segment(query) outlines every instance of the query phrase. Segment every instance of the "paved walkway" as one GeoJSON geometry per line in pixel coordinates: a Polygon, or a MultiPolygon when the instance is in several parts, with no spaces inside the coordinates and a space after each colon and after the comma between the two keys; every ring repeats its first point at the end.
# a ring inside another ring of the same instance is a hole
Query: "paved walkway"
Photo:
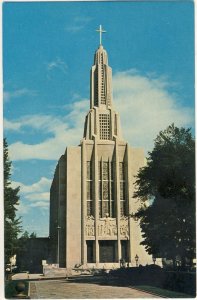
{"type": "Polygon", "coordinates": [[[121,283],[119,279],[116,278],[96,276],[81,276],[79,277],[74,277],[67,279],[36,281],[30,282],[30,295],[31,299],[82,299],[87,298],[92,299],[127,298],[159,298],[148,293],[136,290],[124,285],[124,282],[121,283]]]}

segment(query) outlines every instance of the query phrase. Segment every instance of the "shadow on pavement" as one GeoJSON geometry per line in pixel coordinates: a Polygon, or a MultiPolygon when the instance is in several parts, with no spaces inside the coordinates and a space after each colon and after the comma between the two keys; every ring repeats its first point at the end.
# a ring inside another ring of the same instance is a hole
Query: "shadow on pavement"
{"type": "Polygon", "coordinates": [[[79,276],[70,277],[67,279],[58,281],[61,282],[62,284],[62,282],[82,284],[86,283],[87,284],[95,284],[105,286],[113,286],[122,287],[126,287],[130,285],[127,279],[123,278],[117,278],[110,275],[97,276],[87,275],[83,275],[79,276]]]}

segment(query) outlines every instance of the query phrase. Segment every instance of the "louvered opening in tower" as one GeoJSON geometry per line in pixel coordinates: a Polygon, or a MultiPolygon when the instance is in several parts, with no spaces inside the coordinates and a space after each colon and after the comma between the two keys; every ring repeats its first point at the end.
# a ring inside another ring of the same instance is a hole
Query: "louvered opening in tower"
{"type": "Polygon", "coordinates": [[[99,117],[100,133],[100,139],[103,140],[109,140],[110,138],[110,118],[109,114],[100,114],[99,117]]]}

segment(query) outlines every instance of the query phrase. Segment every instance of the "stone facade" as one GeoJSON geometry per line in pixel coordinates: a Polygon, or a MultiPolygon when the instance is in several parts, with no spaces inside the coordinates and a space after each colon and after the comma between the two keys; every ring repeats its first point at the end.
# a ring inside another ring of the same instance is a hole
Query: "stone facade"
{"type": "Polygon", "coordinates": [[[50,224],[51,258],[54,262],[59,262],[59,266],[70,268],[76,265],[97,266],[112,264],[117,265],[122,258],[132,266],[136,265],[135,256],[138,255],[139,259],[138,263],[143,265],[152,263],[152,258],[146,252],[144,247],[140,245],[141,235],[139,224],[130,216],[138,210],[139,203],[133,197],[135,176],[140,167],[144,166],[144,154],[142,149],[130,147],[121,135],[119,115],[113,108],[112,89],[112,70],[108,65],[108,58],[106,50],[100,45],[95,54],[90,76],[90,109],[85,120],[84,135],[78,147],[67,147],[65,153],[60,159],[57,166],[51,188],[50,209],[50,224]]]}

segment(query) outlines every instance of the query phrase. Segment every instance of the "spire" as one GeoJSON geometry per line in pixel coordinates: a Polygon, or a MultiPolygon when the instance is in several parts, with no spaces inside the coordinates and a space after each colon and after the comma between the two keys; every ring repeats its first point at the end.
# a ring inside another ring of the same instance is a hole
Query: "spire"
{"type": "Polygon", "coordinates": [[[106,31],[102,29],[102,24],[101,26],[100,24],[99,29],[95,30],[100,33],[100,45],[102,45],[102,33],[106,33],[106,31]]]}
{"type": "Polygon", "coordinates": [[[108,58],[107,51],[103,48],[102,44],[102,33],[107,32],[101,28],[103,27],[100,25],[99,29],[95,31],[100,33],[100,44],[94,55],[94,63],[91,68],[90,77],[90,109],[86,117],[84,129],[84,138],[87,140],[92,140],[96,138],[100,140],[114,140],[115,137],[121,139],[119,119],[118,115],[115,111],[113,107],[112,92],[112,70],[108,63],[108,58]]]}
{"type": "Polygon", "coordinates": [[[94,64],[91,69],[91,82],[90,107],[92,108],[95,106],[100,107],[101,105],[110,106],[112,105],[112,71],[109,65],[108,64],[108,57],[107,52],[103,47],[101,44],[98,49],[96,51],[94,57],[94,64]]]}

